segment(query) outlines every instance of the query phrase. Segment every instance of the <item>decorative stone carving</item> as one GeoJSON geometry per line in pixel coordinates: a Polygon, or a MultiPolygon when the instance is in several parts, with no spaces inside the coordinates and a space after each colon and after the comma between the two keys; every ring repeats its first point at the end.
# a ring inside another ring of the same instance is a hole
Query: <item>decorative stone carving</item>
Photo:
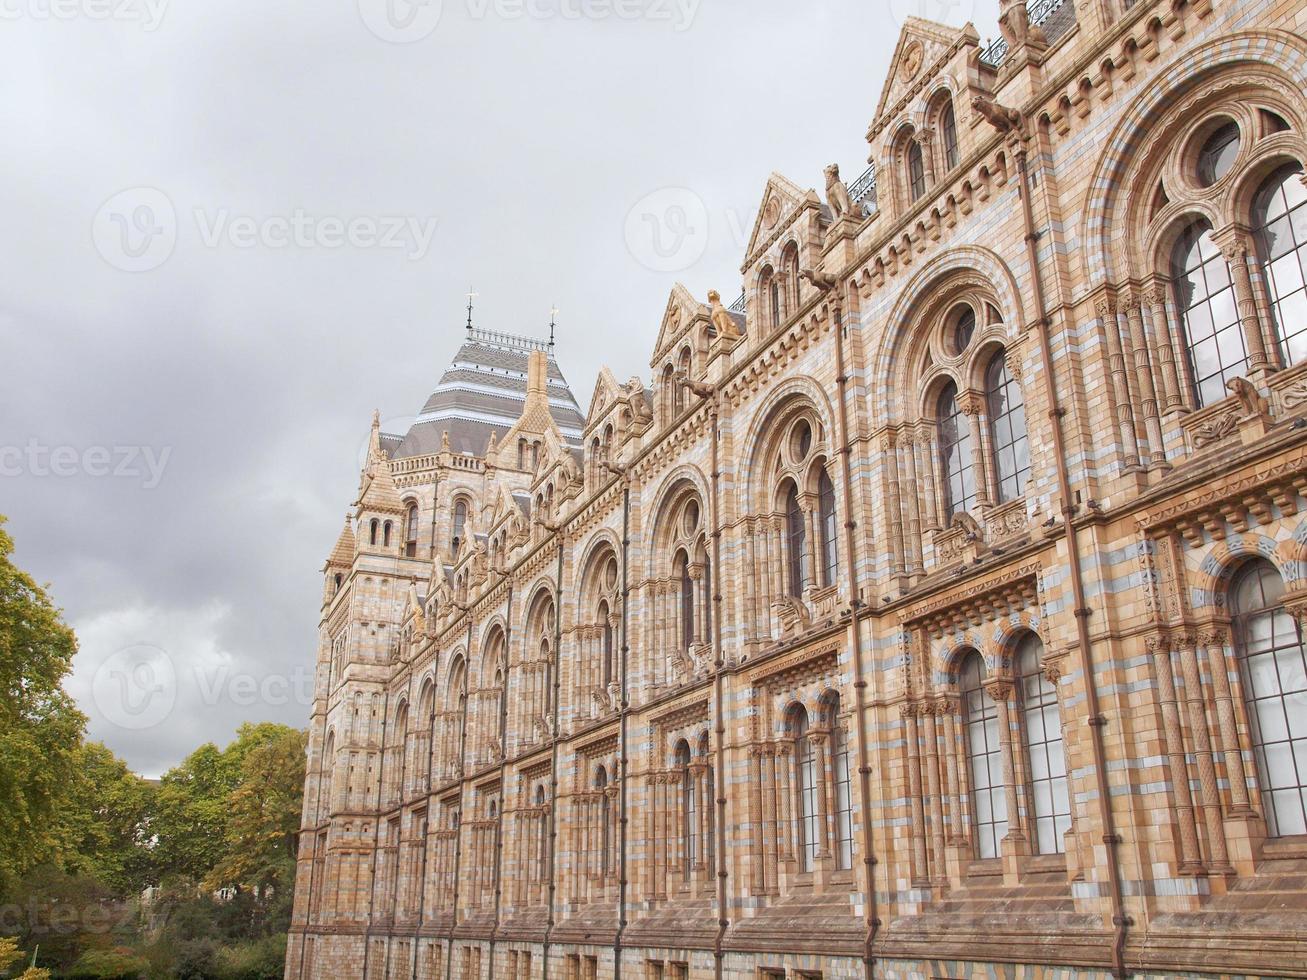
{"type": "Polygon", "coordinates": [[[710,309],[710,319],[719,340],[733,341],[740,338],[740,334],[734,319],[721,302],[720,293],[716,290],[709,290],[708,297],[710,309]]]}
{"type": "Polygon", "coordinates": [[[848,213],[852,213],[854,209],[846,184],[840,177],[839,165],[831,164],[825,168],[826,188],[827,200],[832,213],[837,219],[848,213]]]}

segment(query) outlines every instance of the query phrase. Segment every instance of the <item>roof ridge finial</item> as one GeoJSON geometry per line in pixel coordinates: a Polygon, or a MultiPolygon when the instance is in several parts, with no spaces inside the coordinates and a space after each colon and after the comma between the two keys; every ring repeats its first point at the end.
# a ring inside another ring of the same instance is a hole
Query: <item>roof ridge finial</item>
{"type": "Polygon", "coordinates": [[[549,339],[548,346],[552,349],[555,345],[555,339],[556,317],[560,311],[556,306],[552,306],[550,312],[551,316],[549,328],[549,339]]]}
{"type": "Polygon", "coordinates": [[[467,309],[467,316],[466,329],[470,337],[473,330],[473,300],[480,295],[473,290],[470,285],[467,295],[468,302],[467,309]]]}

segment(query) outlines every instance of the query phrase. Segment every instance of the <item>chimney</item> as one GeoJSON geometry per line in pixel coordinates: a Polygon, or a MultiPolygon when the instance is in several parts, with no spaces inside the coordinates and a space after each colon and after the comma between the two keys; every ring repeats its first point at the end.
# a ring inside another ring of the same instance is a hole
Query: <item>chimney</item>
{"type": "Polygon", "coordinates": [[[548,364],[546,352],[540,351],[534,351],[529,356],[528,367],[527,400],[528,404],[533,404],[537,402],[547,403],[547,376],[548,364]]]}

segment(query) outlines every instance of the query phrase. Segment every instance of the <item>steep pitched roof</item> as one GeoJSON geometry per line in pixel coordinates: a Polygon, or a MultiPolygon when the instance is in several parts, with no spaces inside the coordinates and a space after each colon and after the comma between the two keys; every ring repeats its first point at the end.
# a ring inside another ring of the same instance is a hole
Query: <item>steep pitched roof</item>
{"type": "Polygon", "coordinates": [[[756,253],[769,244],[769,239],[775,229],[786,221],[794,210],[805,203],[822,206],[820,200],[813,191],[805,191],[784,175],[774,172],[768,178],[746,250],[742,270],[746,270],[756,260],[756,253]]]}
{"type": "Polygon", "coordinates": [[[380,427],[380,413],[374,411],[367,459],[362,472],[357,506],[362,510],[368,510],[393,513],[403,513],[404,508],[391,472],[390,457],[384,448],[380,427]]]}
{"type": "Polygon", "coordinates": [[[548,360],[547,382],[548,410],[569,444],[580,445],[583,416],[548,343],[512,335],[474,329],[469,332],[415,422],[393,454],[396,459],[440,452],[443,431],[450,432],[450,449],[457,453],[484,454],[492,432],[500,439],[517,423],[526,405],[528,362],[531,352],[544,351],[548,360]]]}
{"type": "Polygon", "coordinates": [[[352,515],[346,513],[344,527],[328,559],[328,565],[350,567],[356,554],[356,541],[353,529],[353,520],[352,515]]]}

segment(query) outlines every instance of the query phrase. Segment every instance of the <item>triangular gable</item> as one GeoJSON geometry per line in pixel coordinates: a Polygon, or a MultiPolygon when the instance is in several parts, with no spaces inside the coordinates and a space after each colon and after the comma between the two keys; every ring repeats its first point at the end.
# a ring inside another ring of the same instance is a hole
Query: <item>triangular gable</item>
{"type": "Polygon", "coordinates": [[[768,178],[745,254],[745,260],[741,268],[748,269],[756,259],[756,253],[769,246],[776,229],[791,219],[796,211],[807,202],[820,208],[820,199],[811,191],[805,191],[784,175],[774,172],[768,178]]]}
{"type": "Polygon", "coordinates": [[[696,299],[682,283],[677,282],[672,287],[657,341],[654,348],[651,364],[656,368],[666,350],[678,342],[695,320],[700,319],[707,320],[709,313],[707,306],[696,299]]]}
{"type": "Polygon", "coordinates": [[[585,428],[587,429],[597,421],[615,401],[623,397],[623,391],[609,368],[605,366],[600,369],[587,415],[585,428]]]}
{"type": "Polygon", "coordinates": [[[356,552],[356,541],[353,529],[353,516],[346,513],[344,527],[328,559],[328,565],[341,566],[347,568],[352,565],[356,552]]]}
{"type": "Polygon", "coordinates": [[[878,105],[869,130],[869,138],[888,122],[884,117],[895,110],[899,103],[937,73],[934,66],[963,40],[978,40],[978,35],[971,23],[959,28],[912,16],[905,19],[896,48],[888,69],[878,105]]]}

